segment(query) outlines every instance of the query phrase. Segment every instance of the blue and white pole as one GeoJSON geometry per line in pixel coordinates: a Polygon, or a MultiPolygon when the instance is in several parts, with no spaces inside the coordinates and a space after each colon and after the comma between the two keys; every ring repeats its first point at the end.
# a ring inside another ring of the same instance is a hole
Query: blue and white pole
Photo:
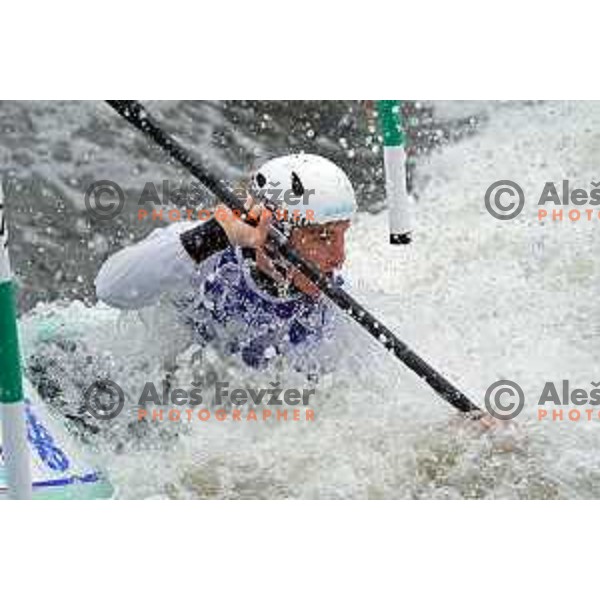
{"type": "Polygon", "coordinates": [[[32,490],[29,448],[28,448],[21,365],[17,327],[17,319],[15,295],[15,288],[8,255],[8,235],[4,211],[4,205],[1,184],[0,186],[0,404],[1,410],[3,454],[10,497],[16,499],[30,499],[32,490]]]}
{"type": "Polygon", "coordinates": [[[407,244],[411,242],[412,226],[412,208],[406,184],[406,169],[405,134],[403,124],[401,102],[396,100],[379,100],[377,104],[378,117],[384,144],[384,164],[386,184],[386,197],[389,213],[390,244],[407,244]]]}

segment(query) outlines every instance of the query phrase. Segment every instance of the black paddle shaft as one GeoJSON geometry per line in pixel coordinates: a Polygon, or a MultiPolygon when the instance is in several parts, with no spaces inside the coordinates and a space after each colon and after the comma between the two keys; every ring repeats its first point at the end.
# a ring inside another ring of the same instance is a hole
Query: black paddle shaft
{"type": "MultiPolygon", "coordinates": [[[[312,282],[341,309],[352,318],[430,386],[443,398],[459,411],[478,417],[483,413],[471,400],[430,365],[414,352],[391,331],[314,265],[300,256],[290,245],[285,235],[272,225],[269,232],[269,240],[283,257],[303,274],[312,282]]],[[[140,102],[128,100],[110,100],[106,102],[130,123],[149,137],[193,175],[231,209],[246,213],[242,200],[230,189],[211,174],[196,160],[171,136],[163,131],[140,102]]]]}

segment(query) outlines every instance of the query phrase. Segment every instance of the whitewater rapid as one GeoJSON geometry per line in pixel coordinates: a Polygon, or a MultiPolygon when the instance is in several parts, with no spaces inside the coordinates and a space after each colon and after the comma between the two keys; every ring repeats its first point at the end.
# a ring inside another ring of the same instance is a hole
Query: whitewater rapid
{"type": "MultiPolygon", "coordinates": [[[[480,405],[487,387],[498,379],[516,380],[525,392],[526,406],[515,425],[486,433],[476,424],[466,423],[427,386],[350,322],[339,344],[338,370],[321,381],[314,403],[315,422],[193,422],[186,426],[157,423],[147,435],[137,435],[133,410],[125,410],[115,423],[81,439],[123,498],[591,498],[600,496],[598,422],[538,422],[536,401],[545,381],[571,380],[573,386],[600,380],[595,358],[600,348],[600,309],[598,305],[599,222],[538,222],[536,200],[545,182],[567,179],[586,188],[600,177],[600,103],[484,104],[485,122],[478,133],[419,160],[414,178],[417,196],[414,243],[406,247],[388,246],[387,215],[360,213],[349,235],[346,273],[351,292],[412,347],[480,405]],[[483,194],[494,181],[508,179],[519,183],[527,197],[523,213],[513,221],[497,221],[484,209],[483,194]]],[[[106,306],[89,307],[80,302],[58,302],[39,306],[21,319],[25,358],[52,353],[68,377],[78,372],[82,379],[107,372],[134,393],[145,380],[162,377],[158,349],[165,339],[136,314],[122,315],[106,306]],[[57,335],[77,341],[77,351],[47,349],[57,335]]],[[[81,398],[67,398],[53,404],[56,417],[71,413],[81,398]]],[[[182,356],[179,377],[192,376],[188,355],[182,356]]]]}

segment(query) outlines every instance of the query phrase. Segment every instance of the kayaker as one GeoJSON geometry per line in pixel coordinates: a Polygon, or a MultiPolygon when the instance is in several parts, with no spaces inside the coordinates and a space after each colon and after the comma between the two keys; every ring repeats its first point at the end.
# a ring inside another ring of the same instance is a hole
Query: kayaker
{"type": "Polygon", "coordinates": [[[261,369],[282,357],[291,362],[295,369],[312,373],[319,370],[319,346],[333,334],[335,312],[329,302],[311,282],[272,253],[267,243],[268,228],[273,221],[285,230],[293,247],[328,276],[338,277],[345,259],[345,237],[356,209],[355,193],[349,179],[342,169],[326,158],[310,154],[294,154],[270,160],[254,173],[248,191],[247,207],[251,208],[258,223],[252,225],[236,216],[225,205],[219,205],[216,212],[223,216],[202,223],[180,222],[156,230],[140,242],[117,252],[104,263],[96,279],[97,299],[121,309],[138,309],[157,304],[164,296],[177,309],[178,319],[191,333],[191,340],[203,346],[214,345],[225,355],[237,357],[248,366],[261,369]],[[264,200],[269,200],[278,214],[265,209],[264,200]]]}

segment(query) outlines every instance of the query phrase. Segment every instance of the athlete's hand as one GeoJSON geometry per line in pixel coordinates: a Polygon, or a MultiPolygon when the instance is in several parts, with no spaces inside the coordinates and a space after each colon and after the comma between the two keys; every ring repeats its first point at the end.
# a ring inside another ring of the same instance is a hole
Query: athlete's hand
{"type": "Polygon", "coordinates": [[[272,218],[272,213],[259,204],[255,204],[249,199],[246,203],[246,209],[249,209],[249,220],[257,222],[256,226],[250,225],[226,206],[223,203],[217,206],[216,212],[219,216],[218,221],[225,232],[231,244],[242,247],[253,248],[259,248],[263,246],[267,238],[269,228],[272,218]]]}
{"type": "Polygon", "coordinates": [[[478,422],[483,428],[488,430],[493,429],[503,424],[503,422],[493,417],[490,414],[486,413],[479,418],[478,422]]]}

